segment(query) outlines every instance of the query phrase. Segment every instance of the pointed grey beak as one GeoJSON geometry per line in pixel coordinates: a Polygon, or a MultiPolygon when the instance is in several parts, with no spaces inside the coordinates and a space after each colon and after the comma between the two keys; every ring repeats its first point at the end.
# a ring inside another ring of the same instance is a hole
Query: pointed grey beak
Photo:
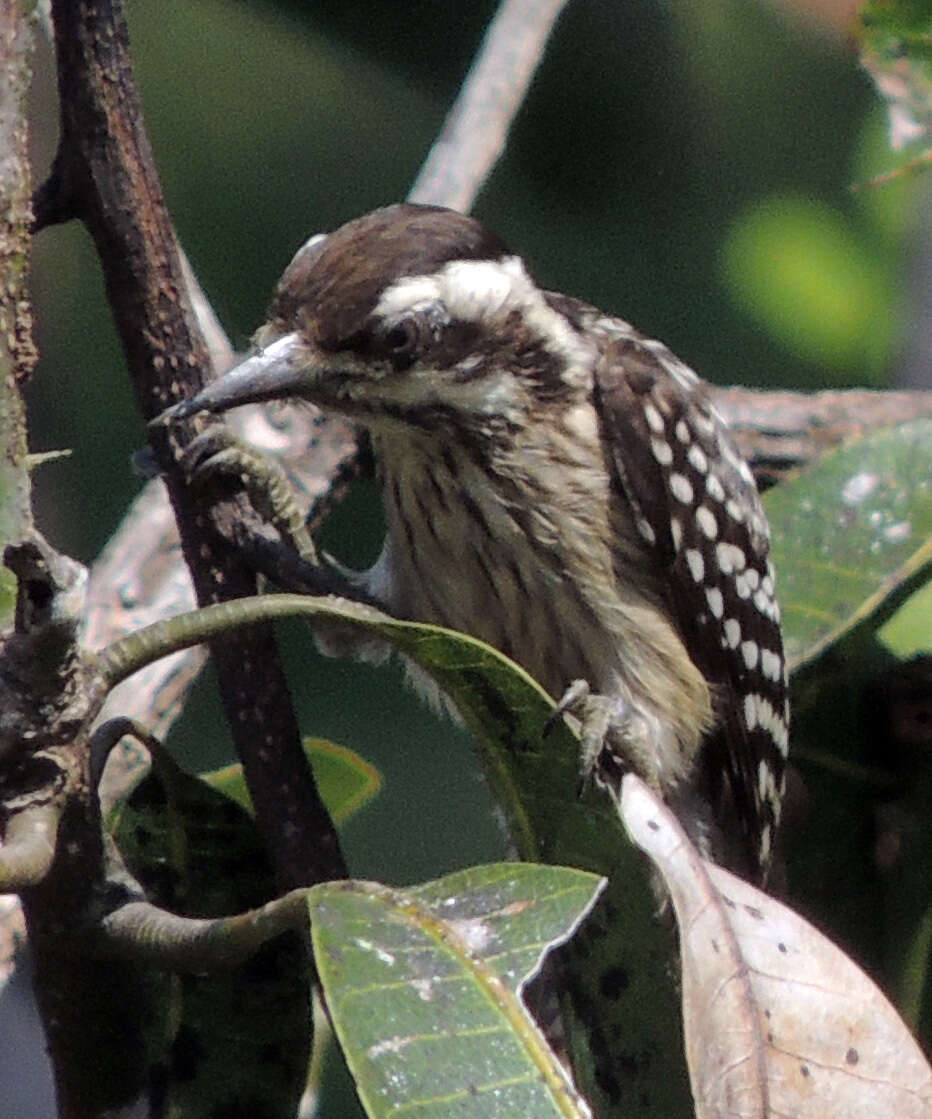
{"type": "Polygon", "coordinates": [[[296,331],[282,337],[235,367],[194,396],[167,409],[156,418],[155,423],[172,423],[205,411],[219,413],[241,405],[283,398],[295,395],[299,380],[298,366],[296,359],[301,342],[296,331]]]}

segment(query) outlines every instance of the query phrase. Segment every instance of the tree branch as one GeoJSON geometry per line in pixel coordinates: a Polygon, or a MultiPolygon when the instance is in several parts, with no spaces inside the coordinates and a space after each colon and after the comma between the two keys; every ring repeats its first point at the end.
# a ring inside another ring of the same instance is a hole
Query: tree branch
{"type": "Polygon", "coordinates": [[[716,405],[728,423],[761,488],[767,488],[792,471],[805,466],[834,446],[877,430],[923,416],[932,416],[932,392],[848,390],[811,393],[758,391],[739,387],[723,388],[713,387],[712,394],[716,405]]]}
{"type": "MultiPolygon", "coordinates": [[[[55,163],[56,190],[45,193],[67,197],[64,214],[77,213],[90,230],[102,262],[108,294],[140,408],[148,419],[211,376],[211,359],[187,295],[188,286],[145,131],[122,10],[116,1],[99,3],[54,0],[53,11],[58,52],[61,140],[55,163]]],[[[214,646],[224,704],[254,802],[258,821],[282,886],[301,885],[346,874],[334,830],[318,796],[302,750],[297,724],[271,630],[260,628],[214,646]]],[[[195,502],[183,482],[171,474],[166,482],[180,530],[181,550],[192,573],[197,600],[202,603],[239,597],[255,592],[255,576],[224,539],[224,531],[248,515],[244,501],[222,501],[207,509],[195,502]]],[[[161,452],[171,461],[183,448],[167,441],[161,452]]],[[[46,210],[53,215],[63,206],[47,204],[46,210]]]]}

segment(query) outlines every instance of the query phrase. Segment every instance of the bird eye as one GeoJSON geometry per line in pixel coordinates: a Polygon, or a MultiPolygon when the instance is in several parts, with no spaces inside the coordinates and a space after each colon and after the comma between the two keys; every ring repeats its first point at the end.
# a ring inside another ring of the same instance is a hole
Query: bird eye
{"type": "Polygon", "coordinates": [[[420,322],[416,317],[412,316],[400,320],[383,331],[380,341],[382,351],[399,373],[408,368],[415,360],[421,345],[423,336],[420,322]]]}
{"type": "Polygon", "coordinates": [[[385,335],[385,343],[387,348],[393,356],[405,356],[411,353],[417,345],[418,337],[418,331],[414,319],[404,319],[389,329],[385,335]]]}

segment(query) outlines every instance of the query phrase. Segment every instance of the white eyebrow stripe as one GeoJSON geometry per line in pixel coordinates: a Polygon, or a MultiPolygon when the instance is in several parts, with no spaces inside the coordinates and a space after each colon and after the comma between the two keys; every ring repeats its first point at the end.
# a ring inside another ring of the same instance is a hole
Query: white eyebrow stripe
{"type": "Polygon", "coordinates": [[[389,322],[433,303],[442,304],[448,317],[455,321],[478,322],[499,312],[509,304],[521,304],[528,299],[534,288],[518,257],[508,257],[501,260],[457,260],[449,262],[434,274],[403,277],[387,288],[375,306],[375,314],[389,322]]]}
{"type": "Polygon", "coordinates": [[[520,257],[509,256],[496,260],[456,260],[448,262],[432,275],[402,277],[384,291],[375,308],[375,315],[392,324],[406,315],[433,306],[444,320],[481,323],[501,316],[513,309],[520,310],[526,323],[554,354],[565,362],[564,380],[588,385],[592,380],[593,345],[574,330],[563,316],[551,308],[528,274],[520,257]]]}
{"type": "Polygon", "coordinates": [[[389,322],[396,320],[411,312],[441,301],[439,277],[435,275],[405,277],[390,286],[381,296],[375,308],[375,314],[389,322]]]}
{"type": "Polygon", "coordinates": [[[518,257],[509,257],[499,261],[466,260],[449,262],[441,272],[441,296],[454,320],[477,322],[501,311],[506,305],[525,301],[531,289],[531,284],[518,257]]]}

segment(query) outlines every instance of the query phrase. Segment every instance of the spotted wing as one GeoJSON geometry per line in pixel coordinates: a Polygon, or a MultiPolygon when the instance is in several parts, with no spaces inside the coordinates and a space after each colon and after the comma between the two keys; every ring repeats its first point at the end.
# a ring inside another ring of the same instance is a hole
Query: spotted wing
{"type": "Polygon", "coordinates": [[[750,871],[766,875],[774,829],[778,824],[788,738],[788,702],[780,622],[769,553],[769,531],[752,476],[710,400],[707,387],[665,347],[618,323],[609,333],[596,383],[597,402],[621,497],[626,501],[650,556],[663,568],[669,608],[691,658],[711,684],[719,724],[702,752],[714,807],[721,813],[733,814],[740,844],[751,860],[750,871]]]}

